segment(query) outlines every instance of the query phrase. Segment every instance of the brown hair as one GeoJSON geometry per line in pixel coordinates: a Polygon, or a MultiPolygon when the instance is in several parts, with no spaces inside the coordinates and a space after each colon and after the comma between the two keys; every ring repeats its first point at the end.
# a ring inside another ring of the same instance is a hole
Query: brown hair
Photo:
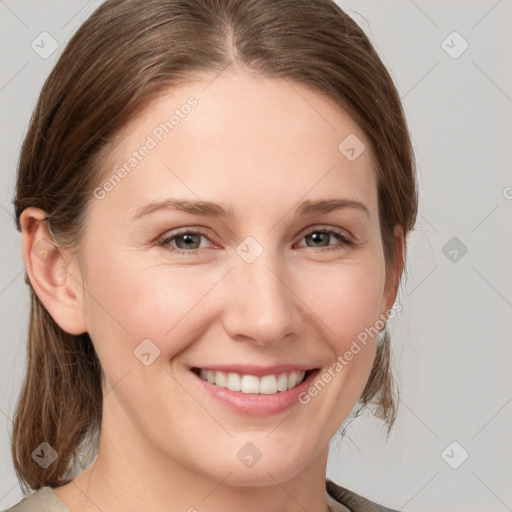
{"type": "MultiPolygon", "coordinates": [[[[361,28],[331,0],[107,0],[87,19],[70,40],[43,87],[22,146],[14,204],[18,231],[21,212],[30,205],[43,209],[57,244],[78,251],[89,201],[105,166],[106,156],[118,131],[156,96],[171,87],[187,82],[196,73],[221,72],[230,65],[260,76],[291,79],[333,99],[353,116],[370,140],[378,167],[378,194],[382,241],[388,270],[396,262],[394,225],[402,226],[405,236],[414,227],[417,210],[417,194],[413,151],[400,99],[389,73],[361,28]]],[[[69,482],[70,471],[78,459],[82,443],[100,430],[102,410],[102,368],[87,333],[77,336],[62,331],[41,303],[25,273],[31,296],[26,375],[15,413],[12,438],[14,468],[22,485],[36,490],[45,485],[56,487],[69,482]],[[30,455],[43,441],[49,443],[59,455],[47,469],[42,469],[30,455]]],[[[372,403],[378,404],[376,415],[388,423],[388,435],[397,413],[396,391],[390,367],[390,340],[387,331],[379,344],[370,377],[358,402],[361,410],[372,403]]]]}

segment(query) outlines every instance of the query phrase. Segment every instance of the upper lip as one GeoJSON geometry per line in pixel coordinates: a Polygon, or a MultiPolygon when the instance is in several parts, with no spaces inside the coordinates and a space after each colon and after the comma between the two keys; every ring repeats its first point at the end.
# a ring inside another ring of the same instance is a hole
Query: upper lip
{"type": "Polygon", "coordinates": [[[251,364],[224,364],[222,365],[208,365],[191,367],[191,369],[196,368],[200,368],[205,370],[220,371],[227,373],[236,373],[244,375],[264,376],[267,375],[296,371],[303,371],[314,370],[318,368],[312,365],[304,364],[284,364],[268,366],[259,366],[251,364]]]}

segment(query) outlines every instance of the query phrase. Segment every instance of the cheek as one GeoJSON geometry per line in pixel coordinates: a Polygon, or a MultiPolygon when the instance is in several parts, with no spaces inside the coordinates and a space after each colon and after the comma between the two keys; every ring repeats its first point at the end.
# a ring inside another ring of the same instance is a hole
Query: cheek
{"type": "MultiPolygon", "coordinates": [[[[298,293],[305,301],[311,310],[314,323],[321,331],[323,353],[330,353],[330,360],[317,378],[300,398],[301,403],[310,408],[311,417],[326,418],[330,425],[327,431],[332,434],[347,417],[367,383],[375,358],[378,332],[374,328],[379,318],[384,282],[384,265],[379,258],[368,254],[367,257],[333,267],[318,267],[318,271],[304,274],[298,293]],[[326,351],[327,344],[330,350],[326,351]]],[[[325,426],[319,423],[320,432],[325,426]]]]}
{"type": "Polygon", "coordinates": [[[324,383],[316,384],[312,393],[326,385],[332,392],[324,394],[322,400],[318,401],[315,407],[323,406],[325,411],[337,411],[333,416],[338,422],[342,422],[351,409],[362,392],[370,374],[374,362],[377,344],[378,332],[382,322],[379,315],[385,281],[385,272],[384,261],[378,258],[378,251],[349,265],[340,265],[336,268],[321,268],[316,274],[311,274],[304,278],[301,297],[307,297],[307,304],[320,320],[315,323],[321,325],[325,343],[330,345],[331,365],[319,377],[324,383]]]}
{"type": "Polygon", "coordinates": [[[149,339],[158,349],[162,358],[168,360],[183,349],[192,340],[199,336],[199,331],[208,321],[205,305],[208,301],[207,296],[222,277],[224,271],[201,268],[191,265],[176,266],[156,265],[149,267],[143,263],[151,258],[140,254],[119,256],[102,254],[90,256],[88,279],[89,296],[87,312],[89,332],[95,343],[101,360],[109,367],[109,361],[116,361],[115,370],[121,374],[122,368],[133,363],[134,351],[143,341],[149,339]]]}
{"type": "Polygon", "coordinates": [[[323,267],[318,267],[317,272],[309,273],[300,280],[301,284],[299,290],[300,295],[311,309],[321,320],[325,327],[326,339],[330,339],[339,354],[345,350],[347,345],[361,333],[375,325],[379,317],[385,281],[384,263],[375,257],[368,257],[357,262],[323,267]]]}

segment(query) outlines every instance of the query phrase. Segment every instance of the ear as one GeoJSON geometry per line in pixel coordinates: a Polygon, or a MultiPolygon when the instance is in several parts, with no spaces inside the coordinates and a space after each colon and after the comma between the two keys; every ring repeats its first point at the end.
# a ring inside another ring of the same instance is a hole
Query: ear
{"type": "Polygon", "coordinates": [[[402,272],[404,265],[404,239],[403,230],[400,225],[395,225],[394,230],[395,244],[394,248],[396,257],[394,266],[387,269],[386,276],[386,281],[382,300],[381,315],[387,317],[395,301],[402,272]]]}
{"type": "Polygon", "coordinates": [[[82,279],[75,261],[70,255],[58,247],[49,229],[45,218],[47,213],[39,208],[29,207],[24,210],[19,218],[22,231],[22,252],[24,265],[32,286],[39,299],[61,329],[70,334],[77,335],[87,332],[83,311],[82,294],[82,279]]]}

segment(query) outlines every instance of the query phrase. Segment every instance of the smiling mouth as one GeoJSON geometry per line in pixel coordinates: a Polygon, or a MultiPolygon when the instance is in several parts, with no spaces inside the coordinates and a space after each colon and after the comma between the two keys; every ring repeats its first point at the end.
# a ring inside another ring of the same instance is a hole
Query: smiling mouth
{"type": "Polygon", "coordinates": [[[270,395],[286,391],[294,388],[300,384],[314,372],[318,371],[318,368],[305,371],[292,371],[266,375],[261,377],[247,374],[208,370],[195,367],[190,370],[203,380],[218,387],[225,388],[231,391],[255,394],[263,394],[270,395]]]}

